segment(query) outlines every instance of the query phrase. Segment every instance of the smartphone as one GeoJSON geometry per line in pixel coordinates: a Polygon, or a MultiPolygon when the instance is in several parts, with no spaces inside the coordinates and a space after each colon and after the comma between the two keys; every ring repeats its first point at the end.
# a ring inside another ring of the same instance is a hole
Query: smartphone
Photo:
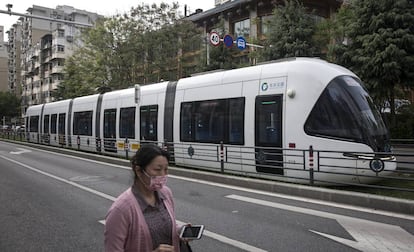
{"type": "Polygon", "coordinates": [[[180,234],[180,238],[191,239],[200,239],[203,233],[204,229],[204,225],[193,225],[189,226],[184,226],[181,230],[180,234]]]}

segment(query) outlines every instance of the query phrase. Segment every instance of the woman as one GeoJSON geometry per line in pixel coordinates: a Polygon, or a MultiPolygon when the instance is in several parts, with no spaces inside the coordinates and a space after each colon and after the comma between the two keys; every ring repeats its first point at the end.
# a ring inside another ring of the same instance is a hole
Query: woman
{"type": "Polygon", "coordinates": [[[161,252],[180,251],[178,231],[181,227],[176,223],[174,209],[174,203],[171,190],[165,185],[167,180],[168,168],[168,153],[155,145],[148,144],[141,146],[131,161],[134,174],[134,181],[133,185],[120,195],[113,204],[109,210],[106,217],[105,234],[105,251],[111,252],[116,251],[123,251],[146,252],[152,251],[161,252]]]}

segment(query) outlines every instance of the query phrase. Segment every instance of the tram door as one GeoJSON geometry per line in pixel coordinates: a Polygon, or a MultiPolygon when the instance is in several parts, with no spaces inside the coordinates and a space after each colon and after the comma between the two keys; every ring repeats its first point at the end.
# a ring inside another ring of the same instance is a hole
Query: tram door
{"type": "Polygon", "coordinates": [[[104,138],[104,150],[107,152],[117,152],[116,139],[116,109],[105,109],[104,112],[103,136],[104,138]]]}
{"type": "Polygon", "coordinates": [[[260,172],[276,174],[283,174],[283,168],[282,133],[282,95],[273,95],[269,96],[257,96],[255,104],[255,152],[256,168],[257,172],[260,172]]]}

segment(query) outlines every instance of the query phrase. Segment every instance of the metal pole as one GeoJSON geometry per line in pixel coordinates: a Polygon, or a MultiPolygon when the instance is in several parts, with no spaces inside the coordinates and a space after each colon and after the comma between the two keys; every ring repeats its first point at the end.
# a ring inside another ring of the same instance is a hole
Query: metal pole
{"type": "Polygon", "coordinates": [[[129,142],[128,138],[126,138],[124,143],[124,147],[126,155],[126,159],[129,159],[129,142]]]}
{"type": "Polygon", "coordinates": [[[310,180],[310,185],[313,185],[314,183],[314,167],[313,169],[314,164],[313,149],[312,144],[309,148],[309,164],[310,180]]]}
{"type": "Polygon", "coordinates": [[[224,145],[222,140],[220,143],[220,159],[221,169],[221,173],[224,173],[224,145]]]}
{"type": "Polygon", "coordinates": [[[210,44],[208,40],[209,39],[208,34],[207,32],[206,37],[206,45],[207,43],[206,48],[206,63],[208,67],[210,64],[210,44]]]}

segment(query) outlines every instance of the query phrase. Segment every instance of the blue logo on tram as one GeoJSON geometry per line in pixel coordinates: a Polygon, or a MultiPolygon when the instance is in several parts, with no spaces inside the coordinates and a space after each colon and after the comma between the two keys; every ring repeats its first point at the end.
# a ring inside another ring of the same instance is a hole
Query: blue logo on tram
{"type": "Polygon", "coordinates": [[[267,83],[266,82],[262,84],[261,89],[263,91],[267,91],[269,87],[267,83]]]}

